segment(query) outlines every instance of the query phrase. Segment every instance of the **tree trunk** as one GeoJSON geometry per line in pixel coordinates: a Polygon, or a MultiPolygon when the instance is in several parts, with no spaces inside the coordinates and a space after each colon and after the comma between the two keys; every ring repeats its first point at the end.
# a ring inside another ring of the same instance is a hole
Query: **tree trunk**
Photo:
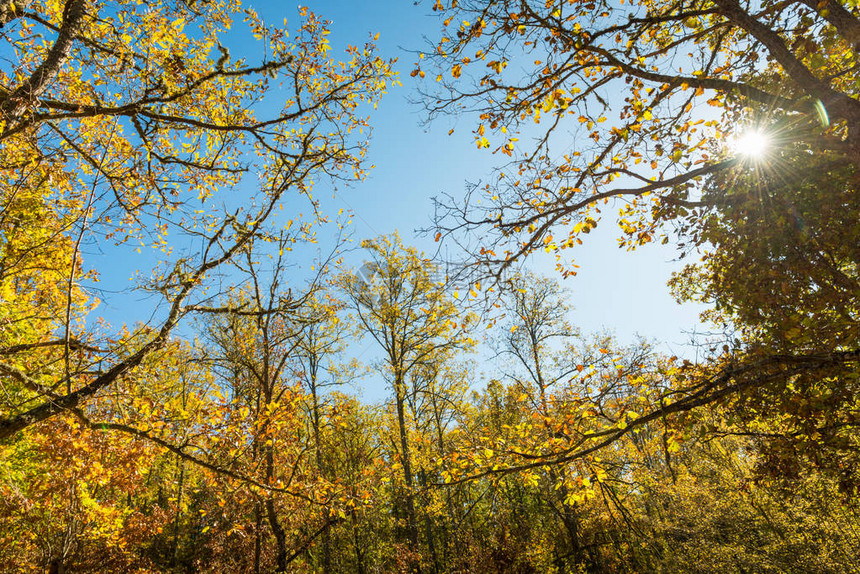
{"type": "MultiPolygon", "coordinates": [[[[311,373],[310,389],[312,394],[313,406],[312,419],[315,447],[316,461],[318,470],[323,478],[328,478],[324,468],[322,449],[320,438],[320,411],[316,380],[316,369],[312,366],[311,373]]],[[[331,571],[331,534],[329,529],[326,529],[322,535],[322,557],[321,564],[323,573],[331,571]]]]}
{"type": "MultiPolygon", "coordinates": [[[[407,524],[406,537],[413,550],[417,551],[419,542],[416,515],[414,506],[413,481],[411,466],[411,458],[405,418],[405,391],[402,373],[395,373],[395,399],[398,421],[401,452],[401,460],[405,485],[405,509],[407,524]]],[[[414,565],[413,570],[420,573],[420,565],[414,565]]]]}
{"type": "Polygon", "coordinates": [[[177,508],[174,521],[174,534],[172,558],[172,565],[177,567],[179,560],[180,534],[180,523],[182,512],[182,500],[183,496],[185,472],[184,471],[184,459],[178,456],[177,461],[179,471],[177,497],[177,508]]]}
{"type": "Polygon", "coordinates": [[[255,506],[255,533],[254,556],[254,561],[253,568],[254,574],[260,574],[260,562],[262,547],[262,514],[260,502],[258,500],[255,506]]]}
{"type": "MultiPolygon", "coordinates": [[[[275,508],[273,495],[270,492],[266,499],[266,510],[269,523],[276,542],[277,551],[276,562],[276,572],[285,572],[287,567],[287,550],[286,535],[278,520],[277,513],[275,508]]],[[[274,458],[271,445],[266,448],[266,476],[268,483],[272,480],[274,472],[274,458]]]]}

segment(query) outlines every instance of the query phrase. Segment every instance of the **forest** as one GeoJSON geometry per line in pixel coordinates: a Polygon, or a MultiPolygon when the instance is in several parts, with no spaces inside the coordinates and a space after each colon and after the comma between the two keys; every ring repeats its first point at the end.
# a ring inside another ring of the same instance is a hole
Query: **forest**
{"type": "Polygon", "coordinates": [[[327,3],[279,11],[239,0],[0,0],[0,573],[643,573],[860,573],[860,69],[860,4],[853,0],[421,0],[408,7],[433,21],[433,33],[392,54],[376,43],[396,22],[359,32],[326,14],[327,3]],[[413,208],[427,215],[427,228],[367,235],[354,226],[362,211],[330,209],[332,192],[347,197],[373,174],[371,133],[386,99],[407,96],[429,130],[446,130],[492,162],[492,173],[475,173],[459,194],[446,189],[413,208]],[[571,321],[580,254],[594,248],[598,226],[634,258],[659,244],[671,249],[677,263],[665,291],[704,310],[695,353],[667,353],[660,341],[587,332],[571,321]],[[371,380],[385,390],[381,401],[361,395],[371,380]]]}

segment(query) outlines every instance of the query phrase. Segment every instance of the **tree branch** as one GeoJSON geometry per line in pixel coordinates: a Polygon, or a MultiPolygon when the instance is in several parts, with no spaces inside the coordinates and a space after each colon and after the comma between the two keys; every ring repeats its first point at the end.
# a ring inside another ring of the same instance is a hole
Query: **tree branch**
{"type": "Polygon", "coordinates": [[[56,75],[69,54],[74,39],[82,28],[85,14],[86,0],[68,0],[64,9],[63,24],[56,40],[44,60],[29,77],[17,88],[0,100],[0,115],[4,118],[16,118],[23,113],[28,103],[33,101],[45,90],[49,83],[56,75]]]}

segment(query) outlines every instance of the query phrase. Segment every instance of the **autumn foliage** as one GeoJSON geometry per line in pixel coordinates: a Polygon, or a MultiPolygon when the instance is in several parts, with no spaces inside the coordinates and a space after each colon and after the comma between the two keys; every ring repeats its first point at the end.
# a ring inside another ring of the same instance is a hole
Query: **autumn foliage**
{"type": "Polygon", "coordinates": [[[475,122],[470,141],[503,161],[490,183],[438,201],[435,241],[465,248],[466,266],[444,266],[393,233],[361,241],[364,261],[350,267],[338,249],[313,261],[311,277],[298,275],[301,246],[315,243],[326,221],[316,188],[364,180],[372,112],[399,76],[372,43],[332,49],[329,22],[305,7],[288,23],[273,25],[235,0],[116,3],[0,0],[0,409],[0,572],[644,572],[854,572],[860,559],[858,362],[860,358],[860,201],[858,197],[860,8],[841,0],[776,2],[628,0],[435,1],[442,28],[411,69],[428,113],[464,115],[475,122]],[[583,334],[569,321],[576,249],[588,249],[587,234],[607,220],[618,223],[620,248],[636,249],[655,241],[676,245],[684,261],[668,286],[678,299],[702,302],[715,333],[693,358],[664,355],[652,342],[619,343],[609,334],[583,334]],[[554,255],[564,284],[526,271],[531,255],[554,255]],[[368,376],[384,382],[389,396],[375,405],[360,399],[355,387],[368,376]],[[117,265],[133,260],[135,277],[117,286],[117,265]],[[745,149],[739,142],[751,132],[765,149],[745,149]],[[109,309],[124,309],[118,325],[108,323],[109,309]]]}

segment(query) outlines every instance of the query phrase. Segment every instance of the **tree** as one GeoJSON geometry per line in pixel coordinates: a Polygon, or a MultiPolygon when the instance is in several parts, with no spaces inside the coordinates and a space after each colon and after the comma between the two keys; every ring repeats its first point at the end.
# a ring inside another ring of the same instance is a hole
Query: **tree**
{"type": "Polygon", "coordinates": [[[372,257],[360,275],[354,273],[343,275],[341,282],[348,304],[355,313],[360,327],[375,340],[384,352],[383,371],[392,385],[398,437],[399,461],[403,474],[404,498],[398,509],[406,520],[405,535],[413,551],[418,550],[419,534],[414,499],[415,479],[413,451],[409,436],[413,423],[407,419],[408,384],[411,377],[419,375],[419,371],[439,360],[447,351],[470,348],[474,342],[466,335],[473,320],[469,315],[464,316],[449,298],[442,283],[436,281],[433,264],[414,249],[402,245],[399,235],[395,234],[361,242],[372,257]]]}
{"type": "Polygon", "coordinates": [[[427,59],[438,62],[438,90],[428,92],[427,105],[431,114],[475,110],[481,117],[474,134],[478,147],[494,147],[514,160],[486,190],[487,197],[470,197],[463,205],[451,205],[453,218],[440,221],[442,232],[481,229],[481,259],[496,269],[540,248],[557,253],[571,246],[596,225],[601,207],[613,198],[625,201],[621,208],[622,245],[640,245],[658,237],[660,222],[674,219],[690,202],[697,203],[699,184],[712,174],[749,169],[750,164],[725,145],[748,128],[761,130],[775,148],[799,146],[814,153],[828,151],[856,161],[860,107],[855,91],[854,48],[860,26],[855,9],[840,2],[817,3],[810,1],[750,3],[733,0],[677,3],[649,0],[628,3],[588,0],[537,2],[439,2],[433,7],[444,15],[445,30],[427,59]],[[535,144],[518,153],[518,135],[535,137],[535,144]]]}
{"type": "MultiPolygon", "coordinates": [[[[280,256],[274,264],[272,281],[261,285],[261,272],[249,256],[246,269],[251,279],[250,291],[224,306],[242,308],[244,312],[224,314],[220,321],[216,314],[210,329],[210,337],[216,347],[212,354],[224,381],[224,386],[230,389],[235,409],[230,421],[235,433],[234,444],[247,447],[245,466],[250,470],[261,469],[261,482],[268,484],[291,482],[291,475],[283,475],[280,469],[297,469],[302,455],[296,456],[292,442],[296,388],[292,381],[293,356],[298,345],[299,324],[291,316],[291,309],[282,305],[282,260],[280,256]]],[[[275,570],[282,573],[287,568],[288,548],[287,537],[276,501],[278,497],[275,492],[270,491],[255,497],[255,537],[253,571],[260,571],[262,547],[264,538],[263,521],[267,522],[276,544],[275,570]]]]}
{"type": "Polygon", "coordinates": [[[776,413],[790,415],[774,428],[751,430],[775,447],[775,466],[807,457],[843,474],[844,485],[850,487],[856,436],[857,303],[858,236],[855,224],[860,119],[855,62],[860,20],[856,6],[840,2],[742,2],[735,0],[675,3],[644,0],[630,4],[586,0],[567,2],[437,2],[435,7],[444,14],[446,31],[427,59],[439,62],[439,88],[427,102],[432,114],[470,109],[479,112],[476,143],[512,157],[495,182],[473,190],[464,203],[448,202],[439,237],[469,231],[482,238],[474,247],[475,258],[495,275],[538,249],[555,253],[565,276],[572,271],[561,254],[597,225],[602,210],[619,207],[620,245],[633,248],[660,238],[677,241],[683,256],[698,248],[706,263],[689,268],[675,283],[678,295],[717,302],[717,317],[741,329],[741,336],[717,344],[707,366],[682,365],[673,372],[671,391],[634,425],[717,402],[733,401],[746,425],[776,413]],[[757,156],[730,145],[747,131],[756,131],[769,147],[757,156]],[[535,144],[518,152],[518,136],[535,136],[535,144]]]}
{"type": "Polygon", "coordinates": [[[252,248],[247,250],[245,264],[237,265],[247,277],[247,291],[235,293],[218,308],[213,310],[208,332],[213,348],[208,356],[232,397],[224,427],[210,431],[211,438],[233,447],[226,458],[243,467],[242,474],[256,478],[250,491],[252,501],[254,541],[252,569],[256,572],[266,569],[264,521],[275,540],[274,570],[282,573],[322,535],[328,561],[329,529],[343,518],[345,502],[355,505],[355,495],[339,485],[323,463],[321,428],[328,424],[320,404],[321,371],[323,361],[336,351],[343,334],[334,330],[335,307],[319,303],[325,297],[315,279],[303,296],[293,295],[294,287],[287,288],[285,278],[289,254],[286,237],[280,237],[277,253],[264,262],[255,261],[252,248]],[[311,449],[316,451],[315,469],[306,454],[311,449]],[[292,529],[300,532],[296,542],[289,541],[292,529]]]}
{"type": "MultiPolygon", "coordinates": [[[[361,179],[366,142],[361,105],[375,103],[393,78],[389,64],[373,55],[373,44],[349,48],[343,63],[331,58],[327,22],[302,9],[303,23],[292,31],[267,25],[252,11],[231,0],[204,3],[168,1],[132,6],[69,0],[63,3],[1,2],[1,36],[9,55],[0,73],[0,141],[3,159],[0,192],[0,322],[0,371],[5,392],[0,422],[0,440],[61,412],[73,412],[129,374],[168,340],[182,319],[207,307],[218,289],[218,270],[252,244],[259,245],[289,223],[273,216],[285,202],[303,198],[315,213],[312,187],[319,178],[361,179]],[[81,255],[84,244],[107,246],[119,253],[152,247],[165,253],[141,288],[161,301],[145,337],[103,337],[93,325],[91,312],[99,301],[82,283],[97,278],[100,266],[87,267],[81,255]],[[256,65],[230,56],[226,36],[235,18],[241,18],[251,37],[266,41],[264,54],[256,65]],[[228,194],[242,193],[242,208],[229,207],[228,194]]],[[[296,242],[307,236],[314,220],[297,221],[286,235],[296,242]]]]}
{"type": "Polygon", "coordinates": [[[534,552],[560,571],[601,571],[605,566],[598,550],[607,520],[621,503],[615,486],[622,481],[630,454],[624,451],[635,438],[622,431],[647,407],[652,394],[663,382],[659,358],[644,342],[622,349],[607,335],[585,337],[567,323],[568,296],[555,280],[524,273],[511,279],[499,302],[505,319],[496,335],[497,381],[491,383],[481,397],[476,397],[477,413],[468,417],[456,442],[456,456],[448,458],[447,483],[462,483],[477,479],[500,483],[499,494],[510,498],[511,511],[522,516],[512,521],[523,525],[521,532],[511,527],[511,536],[522,537],[513,547],[537,546],[534,552]],[[612,449],[600,443],[612,436],[612,449]]]}
{"type": "MultiPolygon", "coordinates": [[[[295,362],[310,396],[307,408],[317,470],[325,480],[335,480],[338,476],[331,470],[331,461],[337,448],[326,441],[325,433],[327,400],[326,390],[334,386],[342,385],[350,379],[356,370],[357,360],[345,365],[337,363],[355,329],[353,325],[343,321],[339,313],[343,307],[343,302],[336,299],[329,292],[321,290],[316,296],[312,295],[306,303],[307,309],[302,320],[302,328],[298,335],[295,362]]],[[[327,528],[322,534],[322,554],[320,565],[323,571],[331,571],[332,557],[331,532],[327,528]]]]}
{"type": "MultiPolygon", "coordinates": [[[[512,371],[506,373],[506,378],[512,379],[518,389],[531,402],[530,408],[537,416],[543,418],[545,426],[550,426],[556,411],[555,392],[566,385],[573,377],[584,369],[588,361],[583,361],[576,348],[580,342],[579,333],[568,324],[566,317],[571,310],[557,284],[547,278],[525,275],[513,279],[508,294],[505,311],[510,314],[510,326],[501,343],[500,352],[510,358],[514,364],[512,371]]],[[[568,538],[566,549],[558,554],[570,557],[573,565],[585,562],[581,538],[582,530],[575,503],[570,505],[564,477],[568,470],[563,466],[548,468],[548,478],[553,490],[547,502],[560,517],[568,538]]]]}
{"type": "Polygon", "coordinates": [[[800,468],[809,464],[836,474],[844,490],[856,490],[857,447],[857,352],[860,347],[857,294],[860,281],[856,218],[859,207],[853,165],[842,155],[822,154],[816,156],[794,151],[775,154],[776,168],[753,178],[736,178],[729,183],[717,177],[705,190],[705,201],[714,203],[691,212],[683,230],[703,254],[700,262],[686,266],[671,282],[678,298],[709,302],[713,307],[708,316],[720,325],[734,325],[736,341],[727,343],[739,361],[805,361],[794,372],[754,385],[734,402],[735,415],[727,426],[740,425],[740,431],[758,436],[767,455],[760,459],[763,468],[786,479],[799,476],[800,468]]]}
{"type": "Polygon", "coordinates": [[[85,416],[53,418],[27,433],[19,433],[4,444],[0,470],[4,478],[1,486],[6,502],[0,509],[0,520],[7,535],[1,543],[0,564],[51,571],[126,571],[135,569],[168,568],[183,564],[193,549],[196,520],[193,497],[201,474],[184,459],[156,445],[156,440],[194,451],[201,442],[195,433],[205,426],[207,408],[211,406],[212,379],[207,369],[196,360],[193,347],[181,341],[170,341],[114,386],[112,394],[90,403],[85,416]],[[129,433],[117,434],[115,426],[131,420],[135,420],[135,430],[143,429],[153,440],[143,440],[129,433]]]}

